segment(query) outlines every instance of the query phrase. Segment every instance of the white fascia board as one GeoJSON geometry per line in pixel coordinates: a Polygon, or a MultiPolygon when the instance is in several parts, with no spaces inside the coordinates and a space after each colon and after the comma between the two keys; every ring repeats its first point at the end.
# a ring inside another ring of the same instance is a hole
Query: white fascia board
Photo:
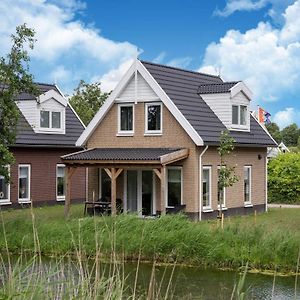
{"type": "Polygon", "coordinates": [[[243,81],[236,83],[232,88],[230,88],[231,99],[232,98],[236,95],[241,91],[242,91],[249,100],[251,100],[253,96],[253,94],[252,92],[243,81]]]}
{"type": "Polygon", "coordinates": [[[84,128],[85,129],[86,127],[84,123],[83,123],[81,119],[76,112],[72,106],[69,101],[64,95],[57,85],[55,85],[55,86],[63,98],[67,101],[68,105],[78,119],[84,128]]]}
{"type": "Polygon", "coordinates": [[[46,101],[51,99],[52,98],[59,102],[60,103],[64,106],[66,107],[68,103],[67,99],[64,98],[61,94],[56,91],[52,89],[48,91],[47,92],[42,94],[37,97],[37,101],[40,103],[42,103],[46,101]]]}
{"type": "Polygon", "coordinates": [[[112,106],[115,100],[126,85],[131,78],[135,71],[135,62],[133,62],[133,63],[129,69],[106,100],[94,117],[81,135],[76,142],[76,146],[83,146],[94,131],[112,106]]]}
{"type": "Polygon", "coordinates": [[[177,107],[161,87],[146,68],[144,66],[139,60],[137,63],[137,68],[139,72],[144,78],[153,90],[159,97],[164,104],[168,109],[190,137],[197,146],[203,146],[204,144],[203,140],[192,126],[183,115],[179,110],[177,107]]]}

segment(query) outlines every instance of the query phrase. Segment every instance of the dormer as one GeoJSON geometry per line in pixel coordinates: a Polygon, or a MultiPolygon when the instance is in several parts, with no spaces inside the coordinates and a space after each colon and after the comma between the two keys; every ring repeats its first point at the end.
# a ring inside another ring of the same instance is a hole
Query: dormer
{"type": "Polygon", "coordinates": [[[63,97],[60,93],[53,89],[51,89],[35,98],[37,100],[24,100],[17,103],[19,108],[26,119],[31,126],[35,133],[56,134],[65,134],[65,118],[65,111],[68,104],[67,100],[63,97]]]}
{"type": "Polygon", "coordinates": [[[241,82],[227,82],[212,84],[206,84],[200,85],[198,89],[198,93],[202,98],[209,106],[217,116],[227,128],[228,130],[245,131],[250,131],[250,102],[252,97],[252,93],[249,89],[245,84],[246,83],[239,81],[241,82]]]}

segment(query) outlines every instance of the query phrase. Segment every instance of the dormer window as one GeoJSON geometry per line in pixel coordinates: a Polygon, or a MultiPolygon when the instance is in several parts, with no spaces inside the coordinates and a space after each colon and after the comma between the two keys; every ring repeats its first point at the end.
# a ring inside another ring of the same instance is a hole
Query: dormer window
{"type": "Polygon", "coordinates": [[[247,106],[241,105],[232,105],[232,124],[235,125],[242,126],[246,126],[247,124],[247,106]]]}
{"type": "Polygon", "coordinates": [[[40,113],[40,128],[44,129],[48,129],[55,130],[61,129],[62,121],[62,113],[59,111],[53,111],[41,110],[40,113]]]}

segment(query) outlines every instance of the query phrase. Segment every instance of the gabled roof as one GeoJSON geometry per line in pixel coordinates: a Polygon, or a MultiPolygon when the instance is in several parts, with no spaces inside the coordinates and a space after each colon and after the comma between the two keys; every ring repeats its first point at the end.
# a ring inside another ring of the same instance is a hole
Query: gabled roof
{"type": "MultiPolygon", "coordinates": [[[[66,108],[65,123],[66,121],[65,134],[58,134],[36,133],[34,131],[21,112],[20,111],[20,116],[19,121],[17,125],[17,133],[16,142],[14,146],[25,146],[60,147],[74,147],[77,140],[84,130],[84,126],[79,118],[71,106],[67,104],[66,108]]],[[[43,94],[44,93],[53,90],[60,94],[62,98],[63,96],[56,85],[44,84],[37,83],[37,86],[43,94]]],[[[36,100],[35,96],[24,93],[22,93],[17,97],[18,101],[36,100]]]]}
{"type": "MultiPolygon", "coordinates": [[[[136,72],[140,73],[160,99],[197,146],[208,145],[218,145],[221,132],[227,129],[224,125],[204,100],[199,93],[199,87],[205,85],[207,90],[216,89],[216,86],[221,86],[222,90],[230,92],[232,97],[241,91],[250,99],[251,97],[251,92],[243,82],[224,83],[222,79],[217,76],[156,64],[149,62],[136,60],[126,73],[95,116],[78,140],[76,144],[80,146],[84,145],[111,107],[118,95],[136,72]]],[[[251,114],[250,119],[250,132],[235,131],[231,131],[231,135],[235,138],[236,143],[242,146],[258,146],[263,147],[276,145],[275,142],[263,127],[262,127],[251,114]]]]}
{"type": "MultiPolygon", "coordinates": [[[[231,84],[224,83],[220,77],[206,74],[188,71],[143,61],[141,61],[145,67],[188,121],[200,136],[206,145],[215,145],[219,143],[220,133],[227,129],[199,94],[199,86],[204,85],[209,89],[208,85],[212,85],[211,89],[215,88],[216,85],[220,85],[225,88],[231,89],[241,82],[236,82],[230,87],[231,84]]],[[[258,122],[251,114],[250,119],[250,132],[240,131],[231,131],[231,135],[235,140],[237,144],[247,146],[273,146],[277,144],[274,141],[262,126],[258,122]]]]}

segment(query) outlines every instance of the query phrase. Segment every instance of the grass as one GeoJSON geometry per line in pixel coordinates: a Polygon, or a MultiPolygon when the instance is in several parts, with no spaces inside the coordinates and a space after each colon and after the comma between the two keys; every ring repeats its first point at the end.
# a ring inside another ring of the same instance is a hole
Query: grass
{"type": "MultiPolygon", "coordinates": [[[[116,256],[129,260],[143,260],[155,262],[171,263],[175,262],[184,264],[212,266],[222,268],[238,268],[248,263],[250,269],[269,270],[285,273],[297,272],[297,261],[300,244],[300,209],[273,209],[256,217],[250,216],[226,218],[223,231],[218,225],[217,221],[204,221],[195,223],[190,221],[183,215],[167,216],[154,220],[142,220],[133,215],[121,215],[115,218],[107,217],[83,217],[83,205],[72,205],[70,220],[66,221],[64,219],[62,206],[34,208],[35,226],[39,238],[38,245],[41,254],[56,256],[70,254],[75,256],[79,253],[85,257],[93,257],[97,255],[107,259],[111,258],[112,249],[116,256]]],[[[29,209],[13,210],[2,212],[3,223],[5,228],[8,248],[10,252],[17,253],[21,251],[30,252],[36,251],[36,244],[33,234],[32,217],[29,209]]],[[[0,249],[5,250],[6,246],[3,234],[0,234],[0,249]]]]}

